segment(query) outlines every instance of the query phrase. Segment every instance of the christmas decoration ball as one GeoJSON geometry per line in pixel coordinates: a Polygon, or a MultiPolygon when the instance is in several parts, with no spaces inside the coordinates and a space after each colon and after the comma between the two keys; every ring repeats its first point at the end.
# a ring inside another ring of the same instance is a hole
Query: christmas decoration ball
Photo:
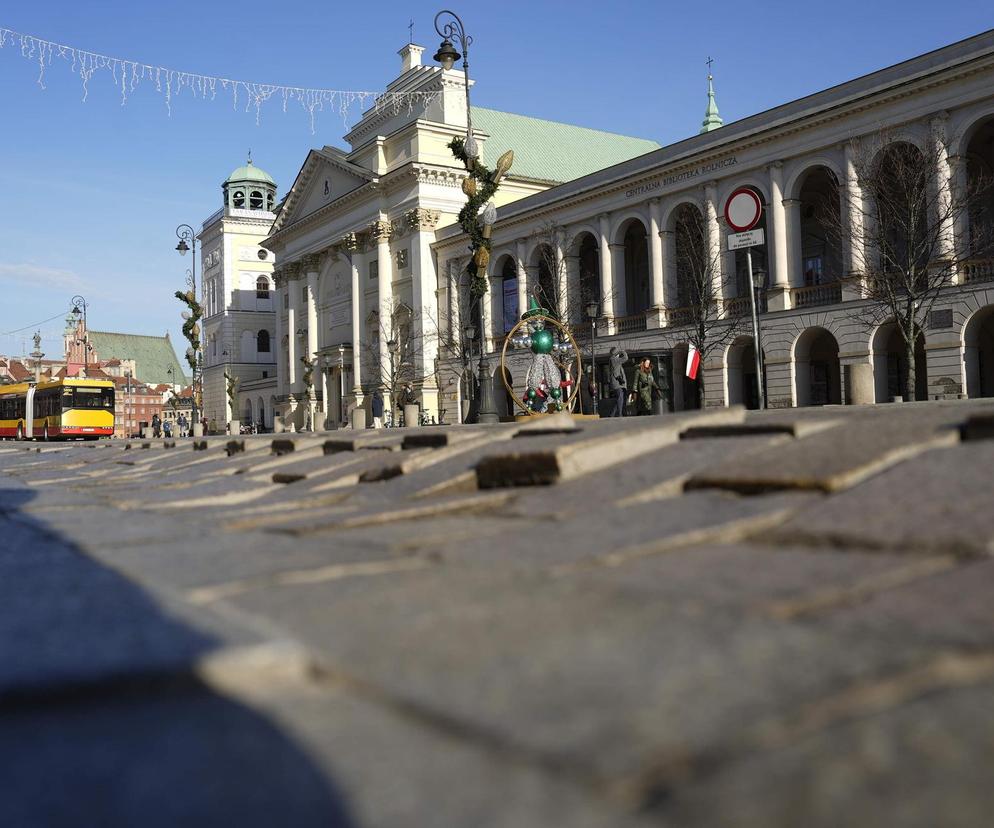
{"type": "Polygon", "coordinates": [[[536,396],[537,393],[535,389],[531,388],[527,390],[527,396],[529,400],[533,400],[536,396]]]}
{"type": "Polygon", "coordinates": [[[549,354],[553,349],[553,336],[550,331],[543,329],[534,333],[531,338],[531,349],[533,353],[540,354],[549,354]]]}
{"type": "Polygon", "coordinates": [[[557,388],[553,388],[555,389],[552,389],[551,394],[554,399],[559,399],[561,396],[561,390],[557,388]]]}

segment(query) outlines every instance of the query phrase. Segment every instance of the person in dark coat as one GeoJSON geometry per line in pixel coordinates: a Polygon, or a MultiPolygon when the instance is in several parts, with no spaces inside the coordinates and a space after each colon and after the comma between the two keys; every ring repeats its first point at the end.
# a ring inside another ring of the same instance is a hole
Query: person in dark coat
{"type": "Polygon", "coordinates": [[[588,415],[597,414],[598,392],[597,385],[588,367],[587,371],[580,383],[579,392],[581,413],[588,415]]]}
{"type": "Polygon", "coordinates": [[[615,398],[615,407],[611,416],[620,417],[624,415],[624,409],[626,398],[628,393],[626,376],[624,370],[624,364],[629,358],[626,352],[620,350],[616,347],[612,347],[609,353],[610,363],[610,375],[611,391],[615,398]]]}
{"type": "Polygon", "coordinates": [[[641,361],[633,379],[633,394],[637,415],[651,415],[654,410],[653,404],[654,398],[660,394],[661,390],[653,374],[651,360],[646,358],[641,361]]]}
{"type": "Polygon", "coordinates": [[[381,392],[377,389],[373,393],[371,404],[371,409],[373,420],[373,427],[376,429],[382,428],[382,422],[384,411],[384,400],[381,392]]]}

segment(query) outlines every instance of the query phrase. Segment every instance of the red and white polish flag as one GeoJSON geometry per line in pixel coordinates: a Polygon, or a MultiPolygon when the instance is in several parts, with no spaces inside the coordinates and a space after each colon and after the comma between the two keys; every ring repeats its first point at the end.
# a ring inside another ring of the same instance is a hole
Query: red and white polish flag
{"type": "Polygon", "coordinates": [[[700,355],[698,350],[693,344],[689,344],[688,355],[686,365],[686,376],[694,381],[697,376],[700,364],[700,355]]]}

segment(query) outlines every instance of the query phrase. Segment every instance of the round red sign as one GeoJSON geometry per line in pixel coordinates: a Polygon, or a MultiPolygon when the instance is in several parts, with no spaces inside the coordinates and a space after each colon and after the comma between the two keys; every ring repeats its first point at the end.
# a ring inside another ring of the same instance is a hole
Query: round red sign
{"type": "Polygon", "coordinates": [[[724,216],[729,227],[736,232],[745,232],[756,226],[762,216],[762,204],[758,195],[751,189],[743,187],[732,192],[725,203],[724,216]]]}

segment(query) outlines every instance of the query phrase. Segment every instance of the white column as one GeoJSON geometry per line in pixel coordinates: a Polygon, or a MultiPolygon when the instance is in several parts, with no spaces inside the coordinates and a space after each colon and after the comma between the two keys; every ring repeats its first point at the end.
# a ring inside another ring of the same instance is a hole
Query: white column
{"type": "Polygon", "coordinates": [[[526,239],[520,238],[516,240],[516,251],[517,265],[519,317],[528,310],[528,280],[526,263],[525,259],[526,255],[526,239]]]}
{"type": "Polygon", "coordinates": [[[385,407],[389,409],[392,404],[389,393],[390,363],[390,355],[387,343],[393,333],[392,259],[390,252],[390,237],[392,228],[389,222],[382,219],[373,223],[372,236],[376,243],[376,253],[378,265],[378,276],[377,283],[378,293],[379,331],[378,343],[379,347],[379,364],[380,368],[378,384],[383,394],[385,407]]]}
{"type": "Polygon", "coordinates": [[[365,262],[364,257],[354,236],[350,236],[344,241],[345,249],[350,255],[351,295],[352,352],[353,368],[353,387],[352,392],[355,396],[357,404],[361,403],[362,389],[361,380],[362,352],[363,346],[362,325],[364,298],[364,293],[361,275],[365,262]]]}
{"type": "Polygon", "coordinates": [[[418,344],[415,348],[414,358],[419,362],[417,383],[420,387],[423,410],[438,418],[438,391],[434,368],[438,354],[441,320],[432,320],[438,311],[435,299],[438,283],[434,257],[431,246],[434,236],[434,230],[440,215],[439,211],[420,208],[409,212],[406,217],[408,227],[413,231],[411,256],[412,266],[412,297],[414,312],[412,336],[418,344]]]}
{"type": "Polygon", "coordinates": [[[946,260],[951,259],[954,253],[954,225],[952,211],[953,188],[952,169],[947,153],[946,128],[949,114],[943,112],[932,119],[930,132],[931,148],[936,160],[936,180],[933,184],[936,191],[936,204],[938,212],[939,229],[937,249],[939,257],[946,260]]]}
{"type": "Polygon", "coordinates": [[[769,166],[770,195],[767,227],[773,239],[767,241],[767,249],[771,253],[770,260],[772,276],[768,293],[768,305],[771,310],[782,310],[790,307],[789,293],[788,256],[786,225],[786,217],[783,202],[783,186],[782,163],[778,161],[769,166]]]}
{"type": "Polygon", "coordinates": [[[288,293],[289,303],[287,316],[288,358],[288,393],[292,395],[300,393],[302,387],[299,379],[297,337],[296,333],[299,319],[300,283],[298,279],[300,270],[300,263],[292,262],[284,267],[287,277],[285,289],[288,293]]]}
{"type": "Polygon", "coordinates": [[[482,330],[479,334],[482,345],[486,352],[491,352],[493,345],[493,338],[494,334],[492,305],[493,297],[492,284],[489,272],[489,266],[483,270],[481,275],[485,277],[486,283],[486,292],[480,299],[481,323],[482,330]]]}
{"type": "Polygon", "coordinates": [[[277,395],[283,397],[287,392],[287,384],[288,380],[283,369],[283,336],[285,335],[283,317],[283,299],[286,289],[285,278],[281,269],[275,269],[273,273],[274,282],[275,322],[275,346],[273,352],[275,359],[277,383],[277,395]]]}
{"type": "Polygon", "coordinates": [[[571,312],[565,249],[565,238],[563,229],[557,229],[554,236],[554,256],[556,271],[553,277],[557,280],[556,288],[558,294],[557,309],[561,319],[568,322],[571,312]]]}
{"type": "MultiPolygon", "coordinates": [[[[720,307],[721,301],[724,297],[723,286],[726,276],[722,271],[727,270],[729,265],[728,258],[725,254],[721,231],[718,220],[717,189],[717,183],[712,181],[704,186],[704,196],[706,232],[708,249],[708,261],[712,263],[721,262],[721,266],[715,268],[712,274],[714,295],[719,302],[719,312],[724,312],[720,307]]],[[[726,278],[734,277],[734,273],[729,273],[726,278]]],[[[731,263],[734,272],[734,258],[731,263]]]]}
{"type": "Polygon", "coordinates": [[[627,301],[627,281],[628,275],[625,271],[625,245],[621,243],[613,243],[609,245],[612,274],[612,281],[614,289],[613,300],[613,312],[618,317],[624,317],[628,314],[627,301]],[[619,284],[619,274],[625,274],[625,285],[619,284]]]}
{"type": "Polygon", "coordinates": [[[461,349],[462,339],[461,316],[459,288],[459,269],[458,260],[450,259],[445,263],[447,291],[448,315],[448,334],[451,345],[457,350],[461,349]]]}
{"type": "MultiPolygon", "coordinates": [[[[317,310],[318,280],[321,256],[316,254],[310,254],[302,258],[302,269],[306,277],[306,358],[311,361],[316,358],[319,345],[319,330],[317,310]]],[[[311,430],[318,430],[321,426],[318,420],[316,401],[316,381],[315,372],[319,372],[323,378],[325,370],[319,365],[313,365],[311,377],[312,386],[308,393],[309,397],[307,405],[310,416],[311,430]]]]}
{"type": "Polygon", "coordinates": [[[660,203],[658,199],[653,199],[649,201],[650,213],[649,242],[651,275],[650,312],[647,316],[647,326],[653,328],[662,326],[663,322],[662,310],[665,306],[665,276],[666,272],[664,244],[660,227],[660,203]]]}
{"type": "Polygon", "coordinates": [[[327,423],[330,416],[329,375],[329,368],[321,362],[318,366],[317,370],[319,370],[321,375],[322,399],[321,413],[314,424],[314,430],[326,430],[328,427],[327,423]]]}
{"type": "Polygon", "coordinates": [[[856,170],[856,161],[859,148],[854,140],[846,143],[844,149],[845,182],[842,191],[842,204],[840,205],[847,229],[843,251],[846,283],[843,289],[843,299],[856,299],[862,296],[862,279],[866,269],[867,250],[865,245],[863,197],[856,170]]]}
{"type": "Polygon", "coordinates": [[[783,202],[786,219],[787,249],[788,248],[787,276],[788,286],[794,288],[803,286],[803,262],[801,214],[802,203],[800,199],[784,199],[783,202]]]}
{"type": "Polygon", "coordinates": [[[601,314],[608,320],[608,330],[613,331],[613,319],[616,315],[615,302],[615,294],[609,235],[610,227],[610,218],[608,214],[604,213],[599,215],[599,237],[598,242],[601,289],[602,293],[601,300],[601,314]]]}
{"type": "Polygon", "coordinates": [[[302,258],[302,269],[306,277],[306,287],[307,307],[306,319],[307,341],[307,359],[312,359],[319,349],[319,330],[317,309],[318,287],[318,280],[320,264],[320,255],[312,254],[302,258]]]}

